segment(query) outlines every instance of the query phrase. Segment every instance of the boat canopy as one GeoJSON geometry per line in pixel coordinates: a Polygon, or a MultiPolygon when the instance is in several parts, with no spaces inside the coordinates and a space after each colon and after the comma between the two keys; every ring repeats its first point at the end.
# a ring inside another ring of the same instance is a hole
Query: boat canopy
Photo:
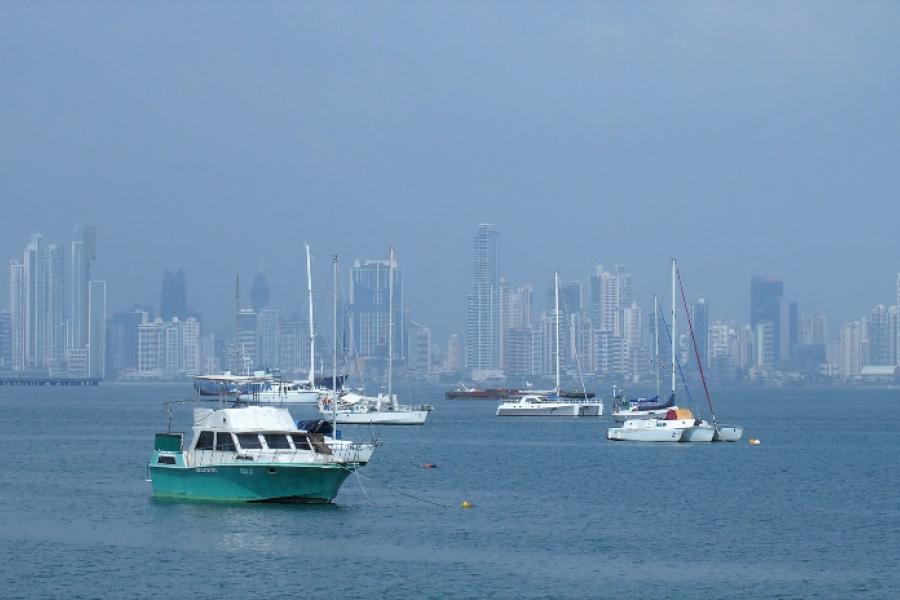
{"type": "Polygon", "coordinates": [[[665,403],[659,403],[659,398],[656,396],[647,400],[639,401],[637,405],[637,410],[644,411],[655,410],[659,410],[674,407],[675,405],[675,397],[673,392],[665,403]]]}
{"type": "Polygon", "coordinates": [[[302,420],[297,423],[297,428],[312,434],[319,433],[326,435],[330,435],[333,431],[331,422],[324,419],[311,419],[309,420],[302,420]]]}
{"type": "Polygon", "coordinates": [[[680,409],[671,409],[666,412],[665,420],[693,420],[694,416],[689,409],[678,408],[680,409]]]}
{"type": "Polygon", "coordinates": [[[194,428],[208,430],[281,431],[295,431],[294,423],[289,411],[285,408],[258,406],[248,406],[239,408],[212,409],[199,407],[194,409],[194,428]]]}

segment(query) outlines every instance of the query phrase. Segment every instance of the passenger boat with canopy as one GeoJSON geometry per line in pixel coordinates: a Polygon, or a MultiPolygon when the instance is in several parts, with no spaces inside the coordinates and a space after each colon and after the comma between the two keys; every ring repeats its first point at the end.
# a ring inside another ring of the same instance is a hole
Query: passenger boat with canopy
{"type": "Polygon", "coordinates": [[[344,480],[371,456],[372,446],[340,441],[330,444],[321,432],[298,428],[287,409],[267,406],[244,406],[233,408],[195,408],[193,416],[193,437],[186,447],[183,433],[167,431],[156,435],[154,450],[148,469],[154,493],[156,497],[208,501],[329,503],[336,497],[344,480]]]}

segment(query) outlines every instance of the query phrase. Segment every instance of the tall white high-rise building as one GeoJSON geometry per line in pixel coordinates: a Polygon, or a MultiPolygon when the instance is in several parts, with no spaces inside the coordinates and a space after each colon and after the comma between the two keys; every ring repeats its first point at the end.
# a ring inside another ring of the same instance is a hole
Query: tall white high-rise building
{"type": "Polygon", "coordinates": [[[46,245],[41,234],[33,234],[24,252],[25,281],[25,292],[26,296],[25,309],[26,330],[25,334],[26,354],[26,366],[30,369],[45,369],[49,365],[49,270],[46,245]]]}
{"type": "Polygon", "coordinates": [[[88,370],[88,376],[103,379],[106,371],[106,325],[107,303],[107,290],[105,281],[94,280],[89,282],[88,289],[88,338],[87,342],[88,370]]]}
{"type": "Polygon", "coordinates": [[[479,224],[473,242],[473,271],[472,288],[468,299],[465,365],[477,377],[501,374],[502,336],[500,284],[498,272],[499,250],[499,233],[493,224],[479,224]]]}
{"type": "Polygon", "coordinates": [[[65,263],[63,247],[52,243],[48,248],[47,256],[48,264],[48,363],[51,368],[57,368],[61,366],[65,359],[66,342],[65,297],[65,263]]]}
{"type": "Polygon", "coordinates": [[[9,292],[11,340],[11,365],[14,370],[20,371],[26,369],[26,297],[25,266],[21,261],[14,259],[10,263],[10,283],[9,292]]]}

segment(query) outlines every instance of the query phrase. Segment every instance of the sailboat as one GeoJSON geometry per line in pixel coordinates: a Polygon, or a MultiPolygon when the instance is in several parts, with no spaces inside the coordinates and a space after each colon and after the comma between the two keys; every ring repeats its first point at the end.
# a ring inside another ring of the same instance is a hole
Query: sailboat
{"type": "Polygon", "coordinates": [[[660,403],[660,380],[659,343],[659,306],[658,297],[654,296],[655,349],[654,349],[656,377],[656,397],[647,399],[643,398],[631,400],[626,399],[622,390],[617,391],[615,386],[613,392],[614,402],[613,421],[623,422],[629,419],[639,419],[664,417],[668,410],[680,408],[675,403],[674,393],[669,396],[668,400],[660,403]]]}
{"type": "Polygon", "coordinates": [[[602,400],[591,400],[586,393],[581,394],[584,398],[578,399],[562,396],[560,392],[560,382],[559,291],[558,271],[555,275],[555,310],[556,316],[555,325],[556,333],[555,337],[556,351],[556,386],[554,390],[545,392],[528,392],[519,397],[507,400],[500,403],[496,411],[496,416],[601,416],[603,412],[603,405],[602,400]]]}
{"type": "MultiPolygon", "coordinates": [[[[387,393],[372,397],[349,394],[338,395],[335,403],[335,393],[328,393],[318,407],[323,414],[331,413],[333,421],[339,424],[401,425],[421,425],[425,423],[429,409],[423,406],[400,405],[392,389],[393,381],[393,330],[394,326],[393,297],[393,276],[395,265],[393,246],[390,250],[389,275],[388,359],[387,393]]],[[[335,274],[335,295],[337,284],[335,274]]],[[[334,325],[336,333],[336,320],[334,325]]]]}
{"type": "MultiPolygon", "coordinates": [[[[707,442],[712,441],[715,431],[709,424],[695,418],[691,410],[675,408],[667,408],[663,418],[647,417],[628,418],[620,427],[608,428],[607,439],[617,441],[670,442],[707,442]]],[[[676,268],[676,262],[673,257],[671,265],[672,271],[672,295],[671,370],[671,390],[670,401],[674,404],[676,381],[676,268]]]]}

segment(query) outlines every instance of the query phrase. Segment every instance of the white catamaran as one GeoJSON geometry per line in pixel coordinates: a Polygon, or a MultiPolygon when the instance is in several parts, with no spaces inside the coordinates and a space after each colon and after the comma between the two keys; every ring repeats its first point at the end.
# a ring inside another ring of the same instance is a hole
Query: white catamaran
{"type": "Polygon", "coordinates": [[[603,402],[599,399],[590,399],[586,393],[582,393],[583,398],[578,399],[562,397],[561,392],[560,380],[559,291],[559,279],[557,271],[554,278],[555,284],[555,338],[556,361],[555,365],[556,385],[554,390],[546,392],[533,392],[527,393],[520,397],[506,400],[500,403],[496,411],[496,416],[563,416],[567,417],[588,416],[601,416],[603,412],[603,402]]]}

